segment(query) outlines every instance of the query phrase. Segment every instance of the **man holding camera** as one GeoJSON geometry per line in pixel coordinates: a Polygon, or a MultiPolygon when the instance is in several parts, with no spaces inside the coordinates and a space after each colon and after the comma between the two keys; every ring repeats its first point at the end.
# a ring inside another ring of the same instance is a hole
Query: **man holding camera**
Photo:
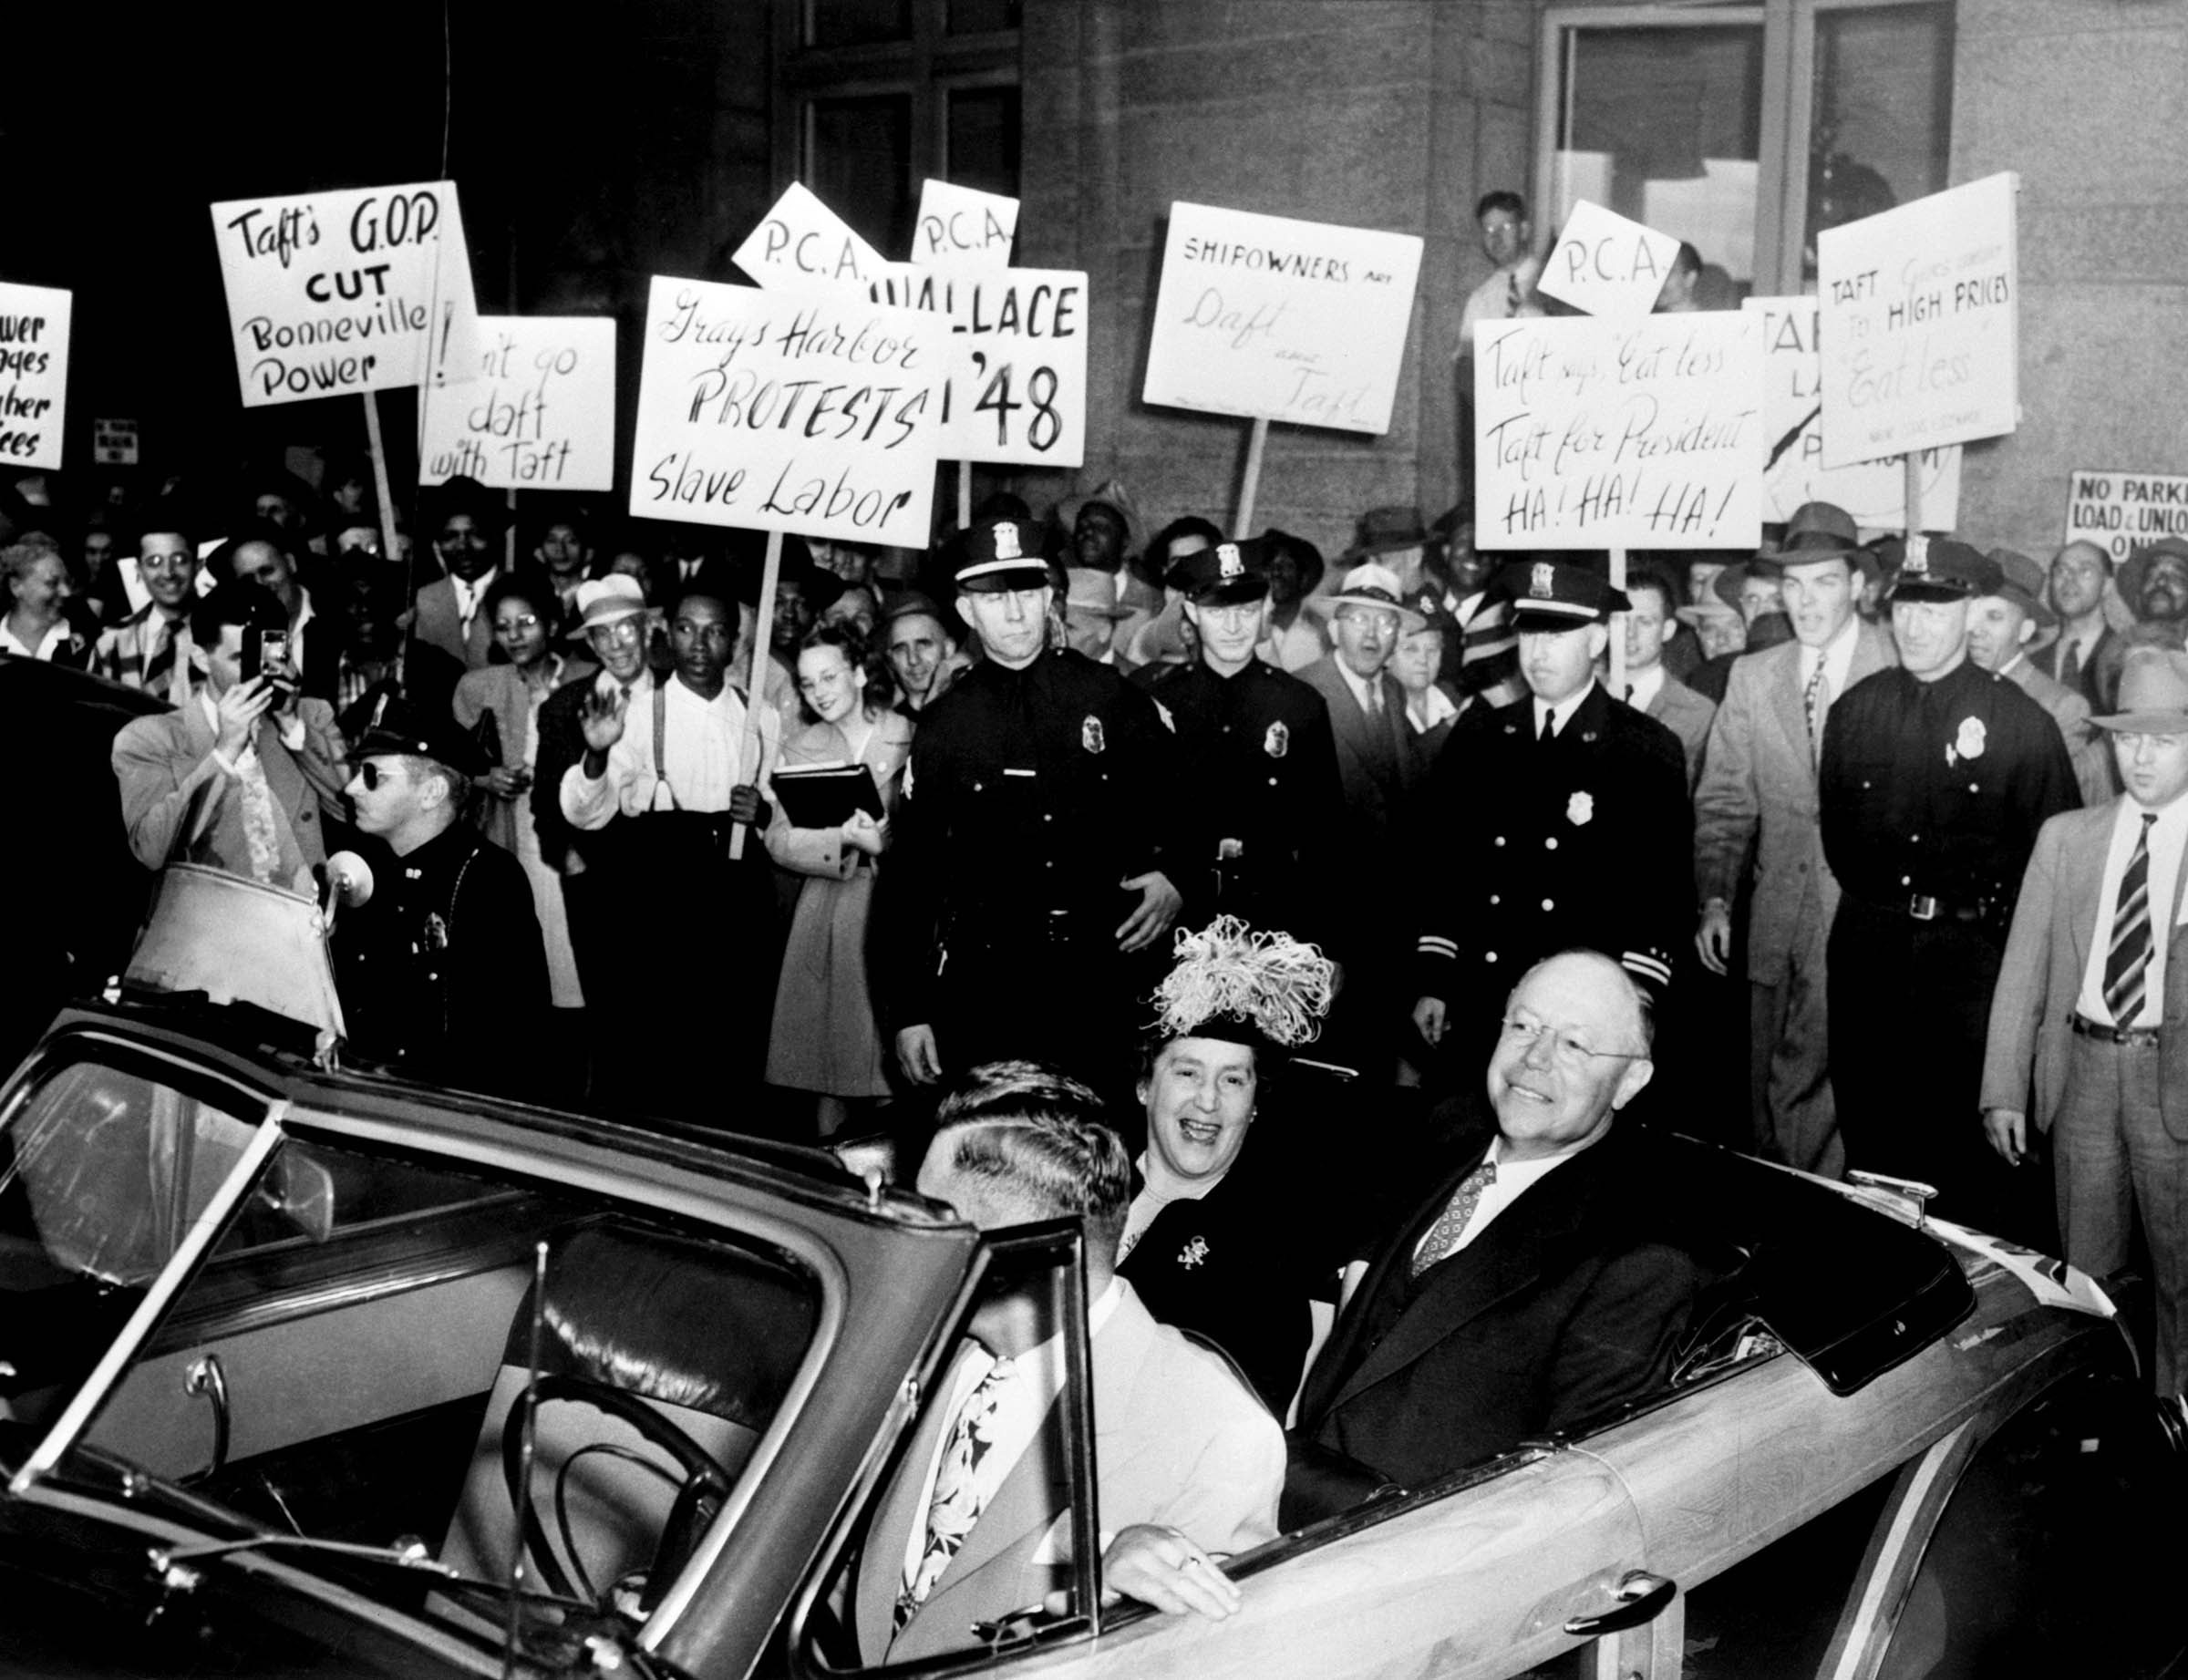
{"type": "Polygon", "coordinates": [[[315,891],[314,871],[325,859],[323,823],[344,817],[345,747],[327,702],[300,696],[286,655],[287,630],[278,605],[257,585],[225,583],[195,604],[190,623],[193,693],[174,711],[133,720],[116,737],[111,753],[129,845],[138,861],[154,871],[175,860],[204,864],[288,891],[309,894],[315,891]]]}

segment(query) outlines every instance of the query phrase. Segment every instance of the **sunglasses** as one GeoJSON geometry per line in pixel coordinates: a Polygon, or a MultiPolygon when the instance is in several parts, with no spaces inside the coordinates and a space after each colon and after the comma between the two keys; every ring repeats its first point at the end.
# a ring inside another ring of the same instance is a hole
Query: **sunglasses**
{"type": "Polygon", "coordinates": [[[400,773],[399,768],[385,766],[367,759],[356,767],[356,775],[366,790],[377,790],[384,782],[397,778],[400,773]]]}

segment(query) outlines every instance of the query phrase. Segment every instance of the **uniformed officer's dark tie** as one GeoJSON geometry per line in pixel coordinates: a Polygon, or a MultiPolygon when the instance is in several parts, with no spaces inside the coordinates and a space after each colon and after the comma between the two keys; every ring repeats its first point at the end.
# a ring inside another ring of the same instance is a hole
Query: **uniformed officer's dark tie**
{"type": "Polygon", "coordinates": [[[2156,814],[2145,812],[2131,857],[2121,877],[2103,981],[2103,999],[2116,1026],[2132,1026],[2143,1005],[2145,974],[2151,956],[2151,921],[2149,902],[2149,836],[2156,814]]]}

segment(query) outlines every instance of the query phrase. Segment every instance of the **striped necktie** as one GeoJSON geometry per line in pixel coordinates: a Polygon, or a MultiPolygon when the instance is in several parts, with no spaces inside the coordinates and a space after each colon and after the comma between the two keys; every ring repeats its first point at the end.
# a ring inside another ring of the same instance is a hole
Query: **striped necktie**
{"type": "Polygon", "coordinates": [[[2132,1026],[2144,1003],[2146,972],[2151,957],[2151,920],[2149,902],[2149,837],[2156,814],[2145,812],[2133,852],[2121,877],[2104,974],[2103,997],[2116,1027],[2132,1026]]]}

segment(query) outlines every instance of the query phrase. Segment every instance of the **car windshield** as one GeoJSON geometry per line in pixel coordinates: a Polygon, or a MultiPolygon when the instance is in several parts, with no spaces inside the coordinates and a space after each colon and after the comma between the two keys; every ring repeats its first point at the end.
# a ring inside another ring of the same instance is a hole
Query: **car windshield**
{"type": "MultiPolygon", "coordinates": [[[[820,1322],[820,1283],[782,1251],[640,1215],[600,1197],[299,1138],[273,1149],[212,1246],[110,1382],[99,1372],[86,1426],[54,1464],[52,1479],[84,1491],[124,1494],[183,1527],[161,1555],[198,1574],[243,1560],[338,1577],[492,1650],[502,1644],[504,1600],[428,1574],[507,1584],[521,1538],[534,1626],[599,1614],[634,1628],[651,1613],[736,1490],[797,1384],[820,1322]],[[397,1551],[414,1561],[414,1579],[389,1564],[397,1551]]],[[[88,1069],[48,1087],[80,1124],[15,1129],[5,1193],[10,1233],[54,1289],[111,1293],[125,1320],[188,1224],[256,1129],[216,1111],[88,1069]]],[[[15,1408],[21,1425],[57,1413],[51,1403],[15,1408]]],[[[56,1652],[81,1637],[55,1624],[56,1652]]]]}

